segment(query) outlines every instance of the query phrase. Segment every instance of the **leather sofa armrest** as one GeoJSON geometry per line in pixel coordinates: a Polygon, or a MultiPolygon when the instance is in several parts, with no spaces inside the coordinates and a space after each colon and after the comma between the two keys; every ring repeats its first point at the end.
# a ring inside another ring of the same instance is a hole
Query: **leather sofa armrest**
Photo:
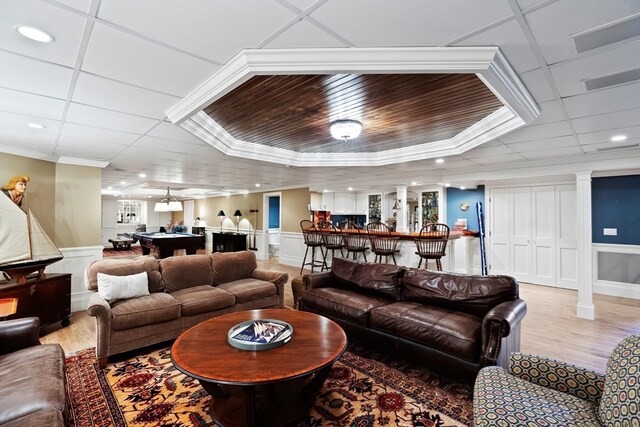
{"type": "Polygon", "coordinates": [[[284,286],[288,280],[288,274],[284,272],[270,270],[258,269],[254,269],[252,273],[252,278],[260,280],[267,281],[273,283],[276,287],[280,302],[279,305],[282,309],[284,306],[284,301],[285,295],[284,286]]]}
{"type": "Polygon", "coordinates": [[[108,302],[100,296],[97,292],[90,293],[87,314],[96,318],[96,354],[98,358],[105,358],[109,355],[109,351],[111,334],[111,321],[112,317],[111,308],[108,302]]]}
{"type": "Polygon", "coordinates": [[[589,369],[548,358],[520,353],[512,353],[509,358],[509,374],[535,384],[569,394],[598,406],[604,389],[605,375],[589,369]]]}
{"type": "Polygon", "coordinates": [[[334,282],[333,275],[331,271],[326,271],[324,272],[308,274],[304,275],[302,279],[303,281],[303,286],[305,290],[316,288],[326,287],[331,286],[334,282]]]}
{"type": "Polygon", "coordinates": [[[496,365],[500,354],[505,349],[501,348],[504,339],[512,335],[513,347],[508,351],[519,351],[519,338],[520,324],[527,311],[526,303],[520,299],[504,302],[491,309],[484,317],[482,327],[482,348],[480,361],[482,366],[487,366],[496,365]]]}
{"type": "Polygon", "coordinates": [[[30,317],[4,321],[0,322],[0,354],[3,355],[29,347],[40,345],[39,334],[40,320],[36,317],[30,317]]]}

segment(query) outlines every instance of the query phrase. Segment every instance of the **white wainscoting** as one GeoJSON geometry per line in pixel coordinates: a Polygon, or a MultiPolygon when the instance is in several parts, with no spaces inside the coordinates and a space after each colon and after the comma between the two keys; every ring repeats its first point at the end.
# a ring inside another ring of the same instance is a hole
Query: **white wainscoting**
{"type": "Polygon", "coordinates": [[[46,268],[45,273],[72,273],[71,292],[71,312],[83,311],[87,309],[90,292],[86,288],[84,284],[84,269],[91,261],[102,259],[103,250],[103,246],[92,246],[88,247],[64,248],[60,249],[64,257],[61,261],[52,264],[46,268]]]}
{"type": "Polygon", "coordinates": [[[593,284],[593,291],[596,293],[629,298],[640,299],[640,245],[595,244],[595,242],[592,246],[593,284]],[[611,272],[614,270],[624,269],[622,276],[626,276],[630,282],[613,281],[603,279],[611,276],[611,272]],[[620,263],[615,262],[616,256],[613,257],[613,263],[610,262],[605,265],[599,261],[603,254],[618,254],[631,256],[630,258],[626,256],[620,257],[620,263]]]}

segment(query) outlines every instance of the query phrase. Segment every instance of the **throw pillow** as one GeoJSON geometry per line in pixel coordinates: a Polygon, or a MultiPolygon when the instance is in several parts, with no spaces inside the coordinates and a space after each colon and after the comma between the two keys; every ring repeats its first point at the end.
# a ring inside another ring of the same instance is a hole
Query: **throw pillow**
{"type": "Polygon", "coordinates": [[[124,276],[118,276],[110,275],[98,272],[97,274],[98,292],[101,297],[109,301],[133,298],[146,295],[149,295],[147,272],[142,272],[137,274],[124,276]]]}

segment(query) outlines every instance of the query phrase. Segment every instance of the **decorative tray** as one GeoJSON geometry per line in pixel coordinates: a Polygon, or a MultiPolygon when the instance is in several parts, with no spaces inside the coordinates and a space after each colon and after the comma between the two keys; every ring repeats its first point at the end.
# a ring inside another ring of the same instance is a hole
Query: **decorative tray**
{"type": "Polygon", "coordinates": [[[272,349],[283,345],[290,341],[293,334],[293,327],[286,322],[274,319],[260,319],[246,321],[233,326],[228,332],[228,341],[230,345],[239,349],[252,351],[272,349]]]}

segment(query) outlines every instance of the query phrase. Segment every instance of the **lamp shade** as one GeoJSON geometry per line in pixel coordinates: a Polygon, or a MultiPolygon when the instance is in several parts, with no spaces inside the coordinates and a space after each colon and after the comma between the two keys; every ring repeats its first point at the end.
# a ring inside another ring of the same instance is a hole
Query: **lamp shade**
{"type": "Polygon", "coordinates": [[[234,216],[239,217],[243,215],[241,213],[240,210],[236,210],[234,214],[234,216]]]}
{"type": "Polygon", "coordinates": [[[171,196],[169,187],[167,187],[167,193],[165,197],[155,204],[154,211],[159,212],[179,211],[183,211],[182,204],[173,196],[171,196]]]}
{"type": "Polygon", "coordinates": [[[222,217],[226,216],[223,210],[219,210],[218,214],[217,215],[218,217],[222,217]]]}

